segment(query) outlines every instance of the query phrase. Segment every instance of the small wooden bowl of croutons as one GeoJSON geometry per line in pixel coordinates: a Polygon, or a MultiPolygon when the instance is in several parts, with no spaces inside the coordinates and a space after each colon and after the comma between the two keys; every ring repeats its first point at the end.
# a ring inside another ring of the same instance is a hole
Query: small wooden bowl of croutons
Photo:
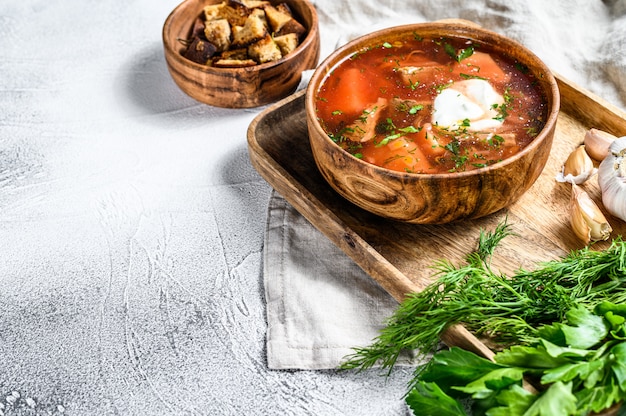
{"type": "Polygon", "coordinates": [[[203,103],[223,108],[252,108],[278,101],[294,92],[299,84],[303,70],[315,68],[319,60],[320,44],[317,13],[313,5],[307,0],[185,0],[171,12],[164,24],[162,35],[166,62],[173,80],[186,94],[203,103]]]}

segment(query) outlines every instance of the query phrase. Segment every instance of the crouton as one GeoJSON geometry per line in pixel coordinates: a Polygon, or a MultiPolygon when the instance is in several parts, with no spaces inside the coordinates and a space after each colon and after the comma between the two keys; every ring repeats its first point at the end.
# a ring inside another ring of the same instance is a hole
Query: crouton
{"type": "Polygon", "coordinates": [[[280,49],[282,56],[284,56],[296,49],[299,43],[298,36],[294,33],[284,35],[275,37],[274,41],[280,49]]]}
{"type": "Polygon", "coordinates": [[[268,32],[269,32],[269,25],[267,20],[266,15],[264,10],[260,8],[255,8],[257,9],[253,9],[249,16],[260,19],[268,32]]]}
{"type": "Polygon", "coordinates": [[[292,13],[291,9],[287,3],[279,3],[281,4],[277,4],[276,7],[278,11],[291,16],[292,17],[293,17],[293,13],[292,13]]]}
{"type": "Polygon", "coordinates": [[[294,33],[298,36],[298,40],[306,31],[306,28],[294,18],[289,8],[286,4],[282,3],[277,6],[268,6],[264,8],[267,20],[270,27],[275,36],[280,36],[292,33],[294,33]]]}
{"type": "Polygon", "coordinates": [[[229,49],[231,42],[231,29],[230,25],[226,19],[215,20],[206,22],[204,32],[206,39],[213,44],[214,44],[219,52],[222,52],[229,49]]]}
{"type": "Polygon", "coordinates": [[[223,3],[208,5],[203,8],[204,20],[208,22],[211,21],[221,19],[223,18],[222,12],[224,7],[226,6],[226,2],[221,2],[223,3]]]}
{"type": "Polygon", "coordinates": [[[244,5],[250,9],[259,8],[263,8],[271,4],[269,1],[265,0],[241,0],[244,5]]]}
{"type": "Polygon", "coordinates": [[[251,59],[240,60],[232,59],[220,59],[213,63],[213,66],[223,68],[238,68],[254,66],[259,64],[255,60],[251,59]]]}
{"type": "Polygon", "coordinates": [[[297,35],[299,40],[306,32],[306,28],[300,23],[296,19],[292,18],[282,26],[279,30],[275,32],[275,36],[281,36],[293,33],[297,35]]]}
{"type": "Polygon", "coordinates": [[[247,48],[241,48],[237,49],[232,49],[221,53],[220,56],[221,59],[234,60],[244,60],[249,59],[248,52],[247,48]]]}
{"type": "Polygon", "coordinates": [[[258,14],[252,13],[245,21],[244,26],[232,26],[232,46],[236,48],[241,47],[245,47],[262,39],[268,34],[268,31],[264,21],[258,14]]]}
{"type": "Polygon", "coordinates": [[[198,16],[194,22],[193,27],[192,25],[191,33],[189,37],[189,39],[194,39],[195,37],[199,37],[204,38],[204,32],[205,22],[202,16],[198,16]]]}
{"type": "Polygon", "coordinates": [[[267,21],[271,29],[274,33],[278,32],[288,21],[292,19],[291,15],[278,10],[278,9],[273,6],[269,6],[264,8],[267,21]]]}
{"type": "Polygon", "coordinates": [[[278,46],[274,41],[272,37],[268,34],[262,39],[254,43],[248,47],[248,55],[258,63],[264,63],[281,59],[282,58],[282,54],[278,46]]]}
{"type": "Polygon", "coordinates": [[[216,47],[211,43],[204,40],[199,37],[195,37],[189,45],[184,53],[184,57],[194,62],[201,64],[206,64],[209,62],[216,52],[216,47]]]}
{"type": "Polygon", "coordinates": [[[224,7],[221,12],[222,17],[227,19],[232,26],[243,26],[247,18],[250,14],[252,10],[248,9],[244,4],[239,1],[235,0],[228,0],[227,4],[224,7]]]}

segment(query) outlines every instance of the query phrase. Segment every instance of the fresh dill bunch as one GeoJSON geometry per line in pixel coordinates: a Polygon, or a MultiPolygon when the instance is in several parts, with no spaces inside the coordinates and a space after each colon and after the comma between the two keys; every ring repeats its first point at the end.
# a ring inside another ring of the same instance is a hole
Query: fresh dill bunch
{"type": "Polygon", "coordinates": [[[537,328],[542,325],[561,321],[569,310],[579,305],[591,308],[603,301],[622,303],[626,300],[626,244],[619,238],[614,240],[610,247],[602,251],[594,251],[587,247],[570,253],[561,259],[541,263],[532,271],[520,270],[511,277],[496,273],[489,267],[493,253],[504,237],[513,234],[505,221],[492,232],[481,232],[477,249],[466,256],[466,264],[457,267],[447,260],[440,260],[433,265],[435,281],[421,292],[409,294],[400,304],[371,346],[355,348],[340,368],[345,369],[366,369],[378,365],[391,371],[402,351],[414,350],[423,358],[438,347],[441,334],[452,325],[461,324],[476,335],[487,338],[503,347],[516,343],[530,343],[537,339],[537,328]]]}
{"type": "Polygon", "coordinates": [[[484,295],[486,281],[503,279],[491,271],[489,264],[494,250],[503,238],[512,234],[510,227],[505,221],[497,226],[492,233],[481,231],[479,238],[477,249],[466,256],[466,265],[458,268],[445,259],[434,263],[436,281],[421,292],[408,294],[387,322],[385,327],[372,346],[354,349],[355,353],[347,357],[347,361],[340,366],[344,369],[360,368],[364,369],[379,365],[385,368],[393,367],[401,353],[406,350],[415,350],[424,355],[437,347],[441,333],[448,327],[468,317],[467,313],[478,313],[486,299],[484,295]]]}

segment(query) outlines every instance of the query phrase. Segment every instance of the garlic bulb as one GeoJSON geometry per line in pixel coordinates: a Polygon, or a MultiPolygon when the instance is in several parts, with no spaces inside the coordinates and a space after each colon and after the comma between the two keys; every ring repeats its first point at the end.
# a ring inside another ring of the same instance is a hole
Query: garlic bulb
{"type": "Polygon", "coordinates": [[[574,183],[572,183],[572,191],[570,205],[571,213],[570,220],[573,231],[577,236],[587,244],[591,241],[608,240],[612,231],[613,230],[603,214],[595,203],[586,192],[574,183]]]}
{"type": "Polygon", "coordinates": [[[581,145],[570,154],[562,167],[562,171],[557,174],[556,179],[559,182],[568,182],[578,184],[582,184],[597,172],[597,171],[592,160],[585,150],[585,146],[581,145]]]}
{"type": "Polygon", "coordinates": [[[602,161],[608,154],[611,143],[617,139],[617,137],[607,132],[595,128],[591,128],[586,133],[583,142],[588,153],[592,158],[598,161],[602,161]]]}
{"type": "Polygon", "coordinates": [[[608,154],[600,165],[598,173],[598,182],[601,189],[603,203],[607,211],[611,214],[621,219],[626,221],[626,136],[617,139],[610,145],[608,154]]]}

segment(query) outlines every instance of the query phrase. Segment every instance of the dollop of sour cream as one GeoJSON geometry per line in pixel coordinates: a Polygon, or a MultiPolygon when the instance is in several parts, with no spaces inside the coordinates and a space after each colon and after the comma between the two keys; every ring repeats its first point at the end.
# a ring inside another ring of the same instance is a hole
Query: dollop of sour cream
{"type": "Polygon", "coordinates": [[[457,130],[462,127],[472,131],[492,130],[501,126],[503,122],[497,108],[504,103],[504,98],[492,86],[488,81],[480,79],[470,79],[457,82],[442,90],[434,100],[434,109],[432,119],[434,125],[452,130],[457,130]]]}

